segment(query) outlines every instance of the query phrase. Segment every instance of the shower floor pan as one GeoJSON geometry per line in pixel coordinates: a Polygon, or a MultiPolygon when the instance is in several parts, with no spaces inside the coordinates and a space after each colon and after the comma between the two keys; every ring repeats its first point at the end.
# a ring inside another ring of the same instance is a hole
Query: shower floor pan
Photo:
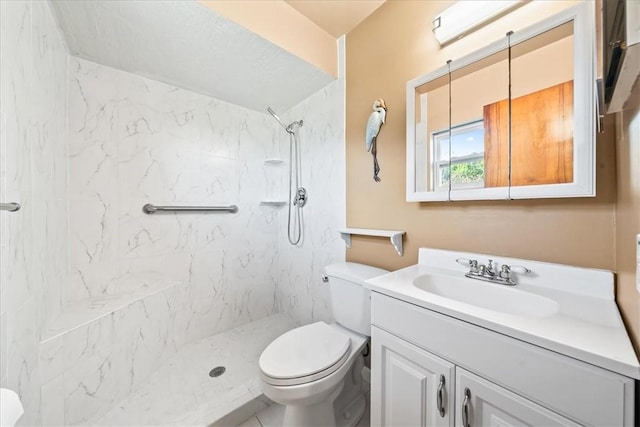
{"type": "Polygon", "coordinates": [[[272,403],[262,394],[259,380],[258,359],[262,351],[276,337],[295,327],[285,316],[279,314],[244,325],[185,346],[169,359],[143,384],[106,414],[89,423],[98,426],[208,426],[237,425],[272,403]],[[219,369],[210,376],[213,368],[224,367],[224,373],[214,376],[223,370],[219,369]]]}

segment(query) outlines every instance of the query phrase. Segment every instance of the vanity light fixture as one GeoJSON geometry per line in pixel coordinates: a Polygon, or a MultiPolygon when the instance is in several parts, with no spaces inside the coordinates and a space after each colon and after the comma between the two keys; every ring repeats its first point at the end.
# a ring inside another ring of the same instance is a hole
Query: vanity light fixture
{"type": "Polygon", "coordinates": [[[433,31],[436,38],[441,45],[457,39],[496,17],[525,3],[525,0],[461,0],[452,5],[435,18],[433,22],[433,31]]]}

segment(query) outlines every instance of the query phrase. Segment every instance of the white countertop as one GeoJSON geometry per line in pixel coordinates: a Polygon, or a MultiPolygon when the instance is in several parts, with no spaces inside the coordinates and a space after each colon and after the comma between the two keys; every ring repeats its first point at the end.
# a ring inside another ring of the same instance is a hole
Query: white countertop
{"type": "Polygon", "coordinates": [[[493,257],[485,255],[425,249],[420,249],[420,263],[379,277],[367,280],[365,286],[371,290],[495,331],[635,379],[640,379],[640,364],[628,336],[613,296],[613,276],[610,272],[516,259],[493,257]],[[484,264],[488,257],[510,265],[527,265],[534,273],[530,275],[518,277],[518,285],[510,289],[525,291],[549,298],[558,303],[558,311],[546,317],[535,317],[494,311],[427,292],[413,285],[415,278],[425,275],[434,275],[466,280],[484,285],[501,287],[506,285],[487,283],[463,277],[467,269],[454,263],[457,257],[477,259],[484,264]]]}

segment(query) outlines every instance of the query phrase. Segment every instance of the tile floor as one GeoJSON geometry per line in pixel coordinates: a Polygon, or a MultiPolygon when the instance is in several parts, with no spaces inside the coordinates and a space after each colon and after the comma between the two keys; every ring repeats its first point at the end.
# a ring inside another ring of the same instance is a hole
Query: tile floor
{"type": "MultiPolygon", "coordinates": [[[[275,403],[262,410],[254,416],[238,426],[239,427],[281,427],[284,414],[284,406],[275,403]]],[[[356,427],[369,427],[370,423],[369,392],[366,396],[367,400],[367,404],[364,415],[356,427]]]]}
{"type": "Polygon", "coordinates": [[[283,315],[275,315],[205,339],[186,346],[168,360],[141,386],[109,412],[90,424],[98,426],[162,425],[167,426],[207,426],[243,406],[251,415],[271,403],[261,393],[257,360],[262,351],[273,339],[294,327],[283,315]],[[225,365],[226,371],[222,376],[215,378],[209,377],[209,371],[217,365],[225,365]]]}

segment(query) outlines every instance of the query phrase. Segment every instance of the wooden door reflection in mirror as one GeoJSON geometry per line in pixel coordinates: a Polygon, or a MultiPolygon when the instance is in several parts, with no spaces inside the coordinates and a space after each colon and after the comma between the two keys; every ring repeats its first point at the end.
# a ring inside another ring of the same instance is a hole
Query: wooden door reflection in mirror
{"type": "Polygon", "coordinates": [[[508,98],[484,106],[486,187],[517,186],[572,183],[573,177],[573,22],[569,22],[514,46],[511,53],[511,71],[512,97],[510,105],[508,98]],[[509,153],[509,125],[511,130],[511,149],[509,153]],[[510,156],[510,180],[508,168],[509,162],[503,161],[510,156]]]}

